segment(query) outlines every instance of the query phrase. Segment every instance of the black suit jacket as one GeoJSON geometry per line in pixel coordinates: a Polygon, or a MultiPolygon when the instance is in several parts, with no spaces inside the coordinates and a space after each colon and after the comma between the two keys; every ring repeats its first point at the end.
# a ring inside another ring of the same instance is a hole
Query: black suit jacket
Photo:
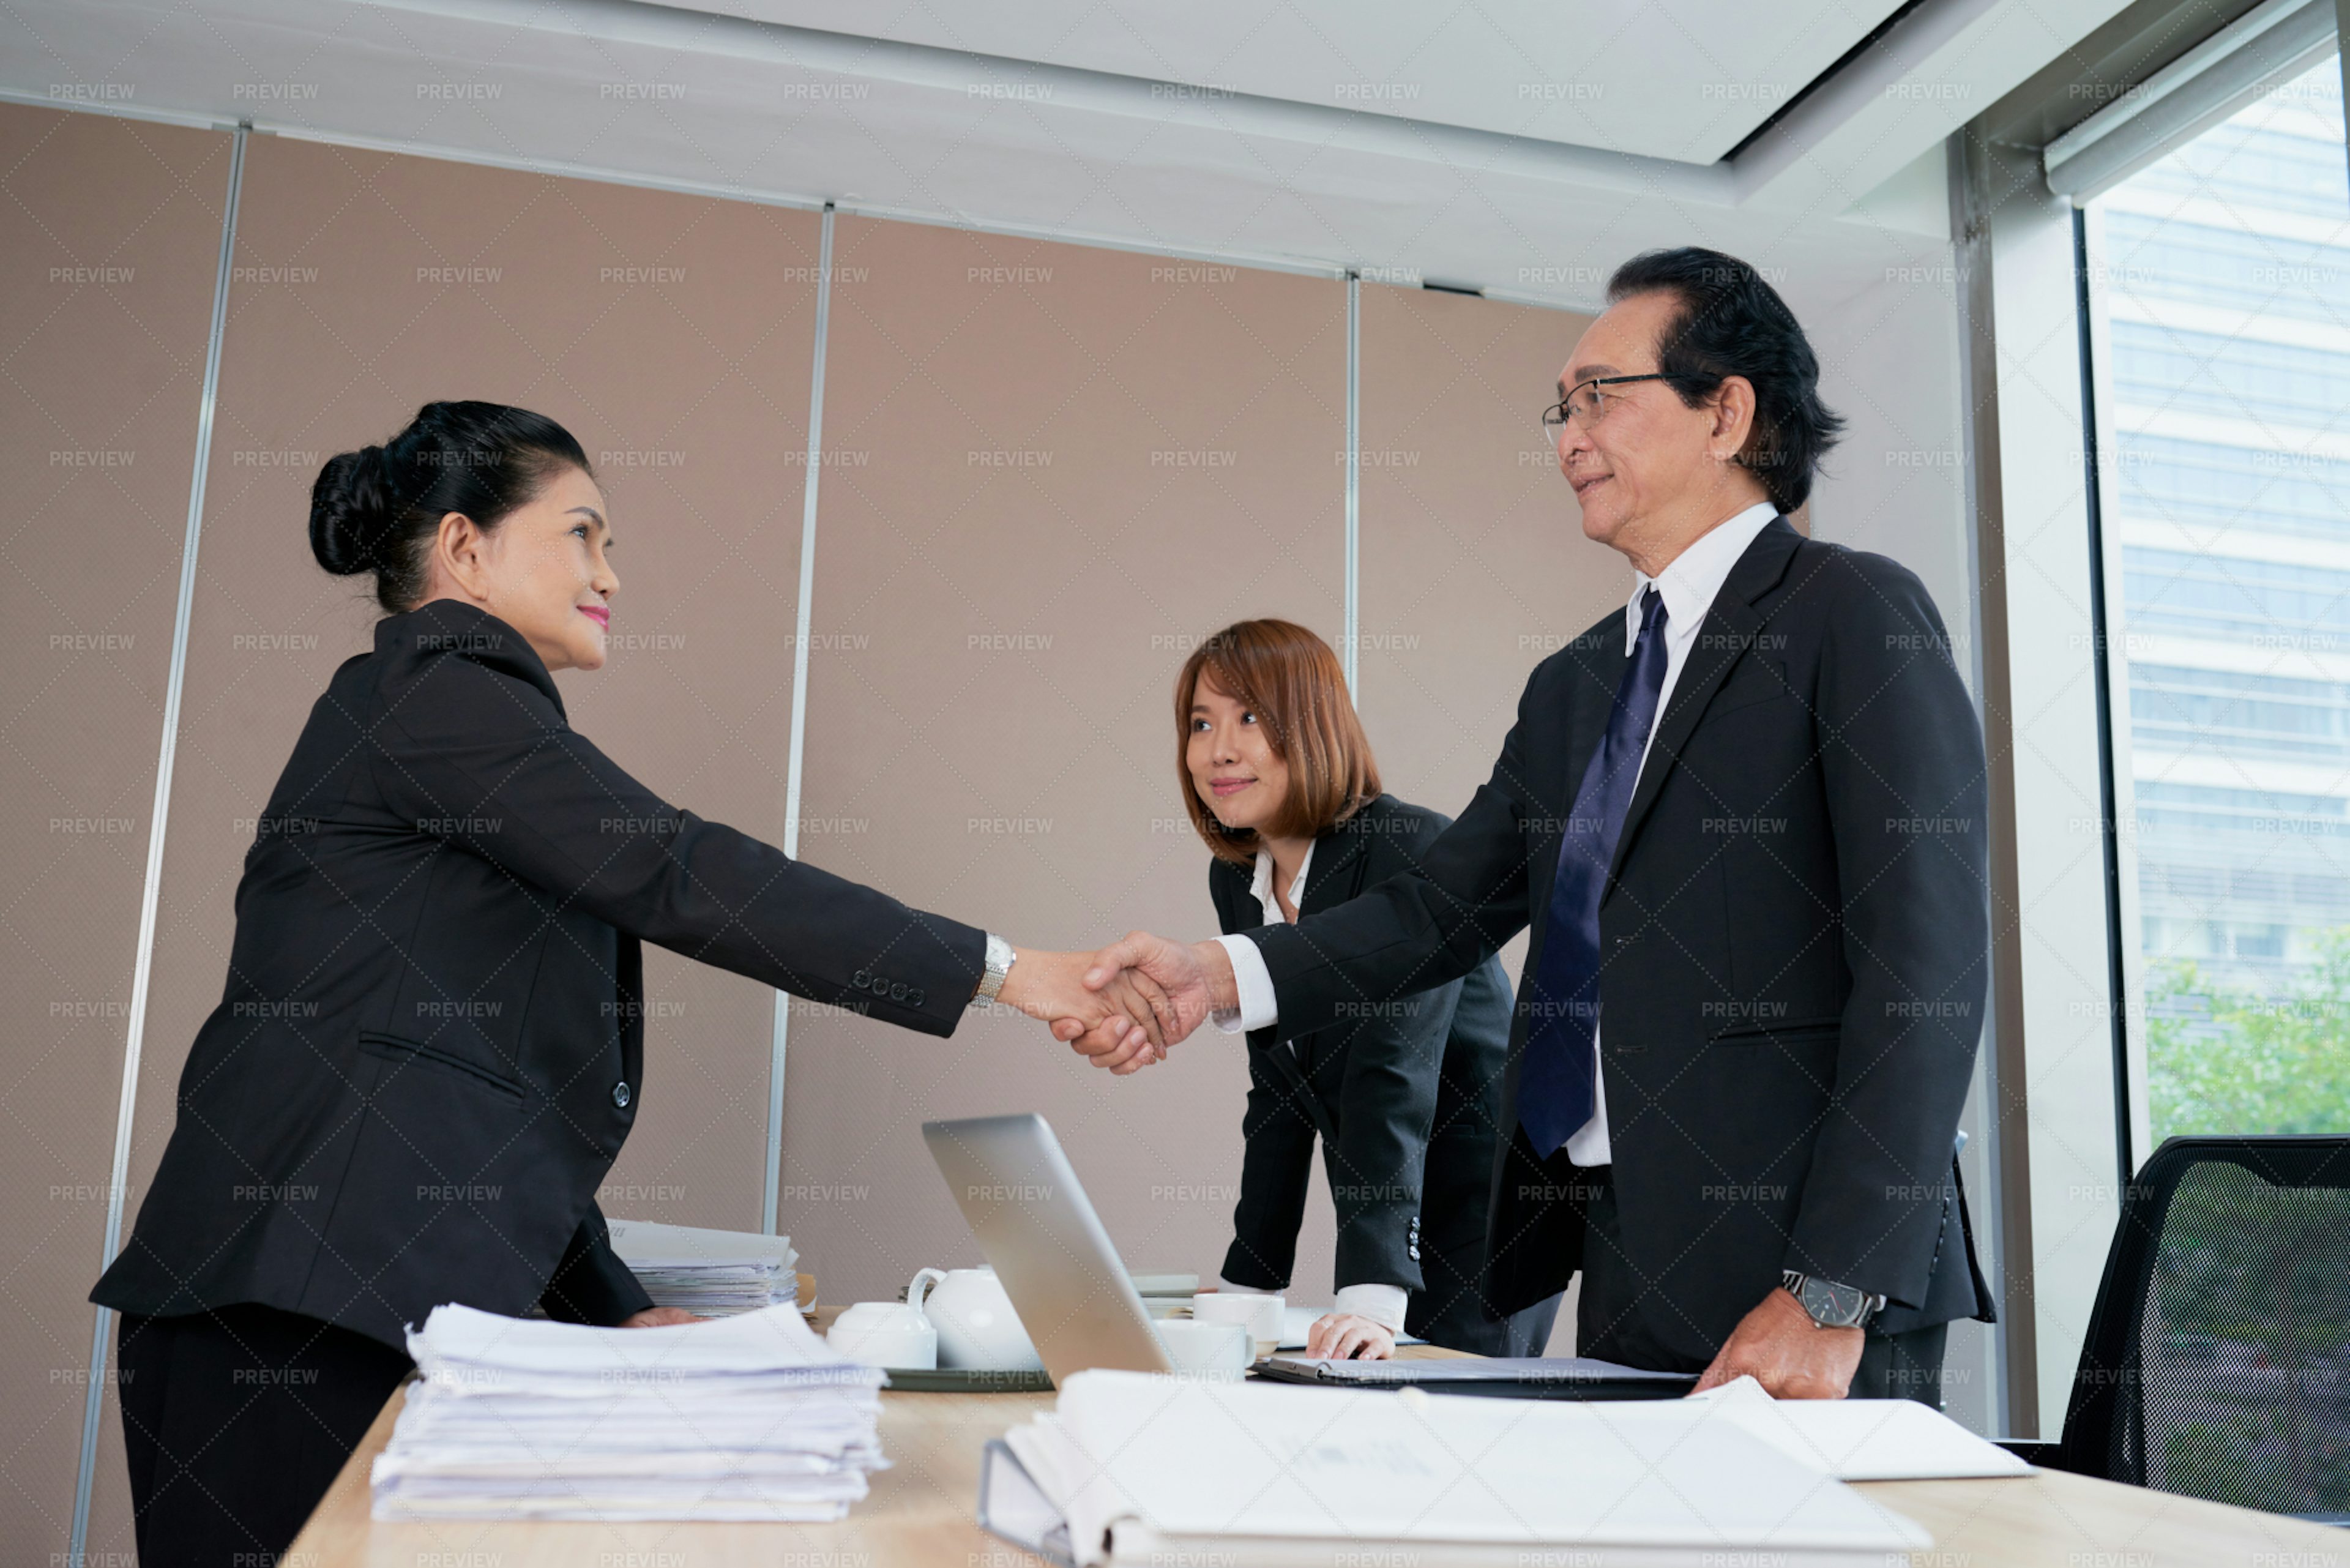
{"type": "Polygon", "coordinates": [[[343,663],[316,706],[269,800],[235,896],[236,926],[224,994],[194,1041],[179,1085],[179,1117],[130,1241],[91,1296],[123,1312],[163,1315],[250,1301],[313,1315],[403,1347],[402,1329],[444,1301],[514,1315],[539,1301],[558,1318],[611,1324],[650,1303],[609,1248],[593,1196],[643,1104],[641,940],[805,996],[936,1035],[951,1033],[983,973],[983,933],[835,877],[660,799],[567,726],[558,690],[528,643],[500,619],[447,600],[379,623],[373,651],[343,663]]]}
{"type": "MultiPolygon", "coordinates": [[[[1337,1220],[1336,1284],[1389,1283],[1409,1292],[1406,1329],[1457,1349],[1503,1351],[1503,1332],[1482,1313],[1480,1292],[1491,1173],[1502,1128],[1501,1084],[1510,1023],[1510,992],[1498,959],[1488,958],[1463,977],[1303,1034],[1278,1024],[1248,1034],[1251,1086],[1243,1124],[1245,1149],[1232,1243],[1222,1273],[1235,1283],[1273,1290],[1289,1286],[1318,1134],[1337,1220]]],[[[1385,877],[1409,871],[1451,819],[1383,794],[1316,839],[1299,917],[1335,908],[1385,877]]],[[[1226,934],[1260,927],[1267,914],[1251,890],[1252,875],[1230,861],[1211,860],[1210,891],[1226,934]]]]}
{"type": "MultiPolygon", "coordinates": [[[[1780,518],[1752,542],[1713,604],[1656,730],[1602,898],[1601,1059],[1617,1203],[1632,1270],[1656,1289],[1657,1321],[1678,1355],[1701,1365],[1789,1268],[1885,1293],[1887,1333],[1990,1311],[1956,1181],[1953,1140],[1981,1029],[1988,974],[1986,777],[1982,738],[1939,616],[1915,576],[1888,559],[1803,538],[1780,518]]],[[[1617,610],[1534,670],[1490,779],[1414,869],[1324,915],[1251,932],[1273,975],[1285,1031],[1326,1028],[1351,1008],[1447,982],[1532,923],[1527,977],[1536,973],[1564,825],[1626,667],[1625,618],[1617,610]]],[[[1495,1164],[1488,1262],[1493,1309],[1510,1312],[1563,1288],[1579,1261],[1582,1210],[1564,1149],[1541,1162],[1517,1132],[1495,1164]]],[[[1521,982],[1504,1094],[1513,1124],[1529,1004],[1521,982]]]]}

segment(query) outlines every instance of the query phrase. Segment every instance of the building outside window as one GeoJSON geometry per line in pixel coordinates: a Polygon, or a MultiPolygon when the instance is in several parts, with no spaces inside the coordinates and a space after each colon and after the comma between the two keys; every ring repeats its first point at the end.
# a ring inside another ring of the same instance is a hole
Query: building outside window
{"type": "Polygon", "coordinates": [[[2096,199],[2088,219],[2103,319],[2096,392],[2108,415],[2102,466],[2109,626],[2116,636],[2113,761],[2123,780],[2123,874],[2135,881],[2134,1030],[2141,1031],[2152,1134],[2350,1132],[2350,208],[2339,64],[2330,57],[2096,199]]]}

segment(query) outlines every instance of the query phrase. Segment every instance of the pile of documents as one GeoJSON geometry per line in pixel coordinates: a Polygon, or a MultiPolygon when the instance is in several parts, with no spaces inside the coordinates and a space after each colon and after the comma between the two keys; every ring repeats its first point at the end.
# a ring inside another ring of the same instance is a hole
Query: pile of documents
{"type": "Polygon", "coordinates": [[[608,1220],[611,1248],[639,1281],[656,1305],[680,1307],[708,1318],[748,1312],[796,1300],[796,1254],[788,1237],[696,1228],[618,1218],[608,1220]]]}
{"type": "Polygon", "coordinates": [[[1784,1568],[1882,1568],[1933,1543],[1918,1523],[1846,1485],[1838,1473],[2022,1474],[2028,1468],[1920,1405],[1904,1401],[1820,1402],[1827,1424],[1814,1428],[1808,1409],[1773,1403],[1756,1388],[1725,1398],[1586,1403],[1210,1382],[1097,1369],[1066,1379],[1053,1413],[1040,1415],[988,1446],[979,1517],[988,1530],[1056,1561],[1084,1565],[1212,1562],[1225,1568],[1319,1563],[1409,1562],[1427,1568],[1554,1561],[1645,1565],[1769,1563],[1784,1568]]]}
{"type": "Polygon", "coordinates": [[[837,1520],[868,1491],[867,1473],[886,1465],[876,1436],[882,1371],[847,1361],[817,1338],[792,1305],[779,1305],[709,1323],[646,1329],[603,1328],[505,1317],[443,1303],[407,1340],[422,1378],[411,1386],[390,1441],[372,1467],[373,1516],[380,1520],[647,1520],[820,1521],[837,1520]]]}

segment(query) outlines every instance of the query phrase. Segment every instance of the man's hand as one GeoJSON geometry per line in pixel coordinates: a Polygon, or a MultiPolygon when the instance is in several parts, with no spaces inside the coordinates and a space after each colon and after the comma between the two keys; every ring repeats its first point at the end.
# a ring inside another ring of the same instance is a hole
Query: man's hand
{"type": "Polygon", "coordinates": [[[641,1328],[700,1323],[705,1321],[689,1311],[672,1306],[653,1306],[639,1312],[622,1321],[619,1326],[626,1328],[641,1328]]]}
{"type": "Polygon", "coordinates": [[[1119,970],[1100,993],[1112,1011],[1104,1023],[1090,1027],[1078,1017],[1059,1017],[1052,1022],[1052,1033],[1092,1059],[1093,1064],[1108,1068],[1117,1075],[1127,1075],[1165,1058],[1167,1042],[1175,1019],[1174,1010],[1160,987],[1139,970],[1119,970]],[[1118,1026],[1125,1020],[1146,1020],[1148,1024],[1128,1024],[1122,1034],[1118,1026]]]}
{"type": "Polygon", "coordinates": [[[1053,1024],[1055,1036],[1067,1041],[1082,1035],[1097,1043],[1086,1054],[1116,1056],[1118,1064],[1133,1059],[1135,1066],[1164,1051],[1163,1014],[1153,1001],[1159,988],[1139,978],[1121,987],[1087,986],[1082,978],[1097,961],[1097,955],[1019,949],[996,1000],[1053,1024]]]}
{"type": "Polygon", "coordinates": [[[1096,954],[1082,981],[1087,989],[1103,992],[1119,985],[1139,986],[1145,981],[1157,988],[1159,1037],[1149,1044],[1096,1024],[1079,1028],[1076,1019],[1056,1021],[1054,1033],[1101,1065],[1124,1073],[1151,1058],[1144,1055],[1146,1044],[1155,1044],[1157,1054],[1187,1037],[1215,1008],[1237,1006],[1237,994],[1230,961],[1221,945],[1211,941],[1187,946],[1138,929],[1096,954]]]}
{"type": "Polygon", "coordinates": [[[1739,1324],[1699,1381],[1695,1392],[1702,1392],[1748,1375],[1755,1377],[1768,1394],[1780,1398],[1845,1398],[1862,1355],[1865,1331],[1858,1327],[1819,1327],[1790,1292],[1776,1287],[1739,1324]]]}
{"type": "MultiPolygon", "coordinates": [[[[1168,1045],[1172,1044],[1175,1012],[1161,988],[1141,971],[1121,969],[1101,993],[1116,1009],[1112,1015],[1151,1021],[1156,1026],[1155,1033],[1139,1028],[1129,1030],[1123,1048],[1113,1044],[1107,1060],[1097,1054],[1094,1064],[1108,1067],[1116,1075],[1125,1075],[1165,1058],[1168,1045]]],[[[1055,1020],[1054,1032],[1057,1039],[1078,1027],[1076,1019],[1055,1020]]],[[[1102,1030],[1088,1032],[1097,1042],[1109,1038],[1102,1030]]]]}
{"type": "Polygon", "coordinates": [[[1319,1318],[1311,1325],[1305,1354],[1310,1358],[1362,1359],[1389,1359],[1395,1353],[1393,1334],[1378,1321],[1357,1314],[1333,1312],[1319,1318]]]}

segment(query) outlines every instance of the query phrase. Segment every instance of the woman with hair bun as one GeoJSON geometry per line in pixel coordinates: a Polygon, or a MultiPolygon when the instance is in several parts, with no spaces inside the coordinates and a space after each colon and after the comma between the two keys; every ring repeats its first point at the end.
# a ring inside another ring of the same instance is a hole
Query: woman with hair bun
{"type": "Polygon", "coordinates": [[[445,1302],[587,1324],[646,1325],[691,1320],[652,1303],[610,1248],[595,1197],[642,1103],[643,940],[812,1000],[942,1037],[980,1001],[1159,1036],[1147,982],[1104,1002],[1079,983],[1089,955],[1031,951],[823,871],[657,796],[569,726],[552,670],[601,668],[615,594],[608,509],[577,441],[544,415],[490,402],[432,402],[391,440],[328,461],[313,486],[309,544],[327,572],[369,577],[382,610],[370,650],[342,663],[315,706],[265,810],[235,896],[236,924],[224,995],[195,1037],[178,1089],[178,1119],[129,1241],[91,1293],[119,1314],[119,1388],[141,1564],[266,1563],[284,1552],[409,1366],[403,1330],[445,1302]]]}

